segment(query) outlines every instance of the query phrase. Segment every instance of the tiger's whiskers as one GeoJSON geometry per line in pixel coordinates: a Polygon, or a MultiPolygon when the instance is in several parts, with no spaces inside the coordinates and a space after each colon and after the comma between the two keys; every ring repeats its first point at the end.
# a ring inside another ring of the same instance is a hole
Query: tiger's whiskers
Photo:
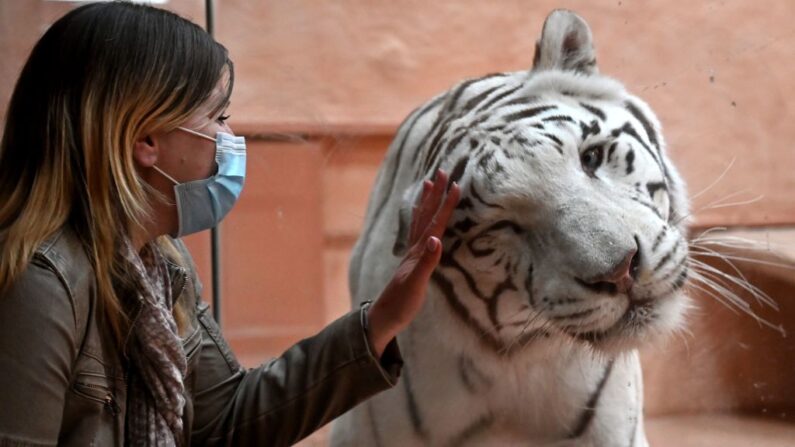
{"type": "MultiPolygon", "coordinates": [[[[504,355],[509,355],[512,351],[515,346],[519,343],[525,334],[530,325],[534,323],[541,315],[540,311],[534,309],[529,316],[526,322],[520,331],[518,335],[514,337],[509,344],[502,348],[499,354],[504,355]]],[[[542,326],[535,330],[539,332],[536,335],[525,342],[528,343],[536,339],[543,331],[545,325],[543,323],[542,326]]]]}
{"type": "Polygon", "coordinates": [[[693,255],[706,258],[721,259],[729,268],[731,273],[726,272],[689,255],[688,264],[691,270],[691,280],[688,284],[689,288],[699,291],[715,299],[735,314],[743,313],[752,317],[761,325],[779,332],[785,338],[786,332],[781,324],[777,325],[763,317],[739,294],[743,292],[752,296],[757,305],[778,311],[779,307],[775,300],[764,291],[750,282],[743,272],[733,261],[738,261],[789,268],[795,268],[795,265],[790,265],[726,253],[722,253],[711,247],[719,247],[752,249],[758,249],[760,244],[740,238],[718,238],[710,237],[710,233],[726,229],[718,227],[706,230],[690,242],[690,250],[693,255]],[[736,288],[742,292],[735,292],[736,288]]]}
{"type": "Polygon", "coordinates": [[[673,221],[672,225],[677,226],[684,220],[696,214],[706,210],[724,208],[752,204],[761,201],[764,197],[764,195],[759,195],[750,199],[733,202],[723,203],[726,201],[749,191],[747,190],[741,190],[730,193],[725,196],[715,200],[690,212],[678,217],[673,221]]]}
{"type": "Polygon", "coordinates": [[[726,175],[733,166],[736,160],[736,157],[733,157],[729,164],[724,170],[712,183],[702,190],[695,194],[690,196],[690,200],[694,200],[711,189],[719,183],[726,175]]]}

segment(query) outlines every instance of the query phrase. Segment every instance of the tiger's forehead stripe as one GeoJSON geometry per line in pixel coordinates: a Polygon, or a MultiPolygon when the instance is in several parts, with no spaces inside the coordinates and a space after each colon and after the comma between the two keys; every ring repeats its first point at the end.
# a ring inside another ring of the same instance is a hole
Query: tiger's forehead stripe
{"type": "MultiPolygon", "coordinates": [[[[457,108],[458,101],[470,87],[474,89],[482,87],[480,84],[485,83],[496,78],[501,78],[511,75],[507,73],[494,73],[481,77],[468,80],[461,83],[453,90],[451,94],[449,93],[444,96],[444,105],[438,113],[436,118],[430,130],[425,135],[419,147],[425,147],[429,137],[433,141],[441,137],[451,120],[452,120],[458,115],[454,112],[457,108]]],[[[428,157],[426,156],[423,166],[427,166],[428,157]]],[[[419,151],[415,152],[415,161],[419,151]]]]}
{"type": "MultiPolygon", "coordinates": [[[[469,99],[462,108],[457,108],[456,105],[468,88],[478,92],[483,86],[481,84],[489,84],[492,79],[510,76],[505,73],[498,73],[464,82],[457,87],[454,94],[446,101],[445,105],[438,115],[431,129],[420,144],[421,151],[425,149],[425,156],[422,163],[422,172],[427,174],[433,161],[440,151],[440,143],[454,120],[465,115],[476,108],[493,93],[507,84],[500,80],[498,85],[489,87],[469,99]],[[427,142],[430,137],[431,143],[426,147],[427,142]]],[[[479,109],[485,109],[502,97],[508,96],[520,88],[521,84],[497,95],[479,109]]],[[[417,151],[415,155],[421,152],[417,151]]]]}
{"type": "Polygon", "coordinates": [[[551,105],[544,105],[546,106],[541,106],[522,110],[515,112],[510,113],[510,114],[503,117],[503,120],[507,123],[511,123],[517,121],[534,117],[539,114],[549,110],[557,108],[557,106],[551,105]]]}
{"type": "MultiPolygon", "coordinates": [[[[520,83],[520,84],[510,88],[506,91],[498,94],[478,108],[473,110],[473,112],[477,112],[481,110],[488,110],[498,102],[507,97],[517,92],[524,85],[520,83]]],[[[522,99],[521,97],[517,99],[522,99]]]]}
{"type": "MultiPolygon", "coordinates": [[[[521,92],[516,97],[494,108],[497,110],[489,110],[488,105],[478,106],[479,116],[473,120],[452,130],[453,134],[449,139],[445,136],[445,132],[449,133],[454,119],[448,119],[438,132],[427,151],[421,175],[426,176],[432,175],[447,159],[458,146],[469,131],[477,129],[490,133],[503,132],[510,136],[506,141],[493,134],[489,139],[494,145],[499,146],[505,141],[511,142],[515,141],[527,147],[535,146],[541,144],[540,140],[529,141],[520,134],[517,124],[529,118],[540,118],[539,122],[524,125],[542,130],[546,129],[543,123],[560,123],[579,124],[582,135],[580,139],[584,141],[592,134],[597,135],[602,131],[596,119],[589,123],[578,121],[560,111],[558,105],[549,104],[517,110],[512,106],[528,104],[528,102],[539,101],[540,97],[534,95],[529,96],[521,92]],[[480,126],[490,122],[497,122],[484,127],[480,126]],[[546,112],[554,112],[546,117],[546,112]],[[508,115],[500,115],[503,111],[508,115]],[[512,127],[506,132],[508,126],[512,127]]],[[[467,102],[465,108],[456,114],[456,118],[460,118],[471,112],[470,107],[474,107],[500,88],[491,87],[477,94],[467,102]]],[[[559,155],[564,156],[563,143],[556,135],[546,131],[539,136],[548,140],[559,155]]],[[[508,90],[495,95],[487,104],[493,104],[519,90],[523,85],[509,86],[508,90]]],[[[586,110],[597,115],[604,114],[600,109],[590,106],[586,110]]],[[[507,158],[513,158],[510,152],[502,151],[507,158]]],[[[443,117],[437,117],[438,122],[443,117]]]]}
{"type": "MultiPolygon", "coordinates": [[[[505,122],[491,125],[486,130],[491,132],[504,130],[507,124],[539,116],[543,122],[563,122],[576,123],[572,117],[564,114],[543,117],[543,113],[559,108],[554,104],[539,105],[517,111],[509,109],[511,106],[531,103],[539,100],[538,95],[528,95],[524,78],[515,84],[505,79],[511,74],[498,73],[462,82],[445,99],[443,108],[437,115],[431,128],[426,134],[414,157],[423,152],[423,158],[418,178],[430,175],[442,164],[444,158],[452,153],[465,136],[466,130],[479,127],[483,123],[499,119],[501,111],[508,113],[501,118],[505,122]],[[468,123],[467,128],[455,128],[452,123],[468,114],[478,115],[468,123]],[[461,107],[456,107],[463,98],[468,98],[461,107]],[[508,100],[502,104],[496,104],[504,99],[508,100]],[[446,136],[452,130],[453,135],[446,136]],[[496,77],[498,84],[493,84],[496,77]]],[[[636,139],[645,147],[664,173],[667,167],[660,161],[661,155],[658,140],[650,122],[634,104],[626,100],[627,109],[644,129],[650,142],[657,150],[656,155],[632,126],[625,126],[619,129],[636,139]]],[[[579,100],[577,105],[600,120],[605,121],[607,116],[603,109],[579,100]]],[[[588,124],[580,122],[583,141],[591,134],[597,134],[601,131],[595,120],[588,124]]],[[[559,153],[561,153],[560,143],[547,132],[547,138],[554,142],[559,153]]],[[[561,95],[578,96],[573,92],[556,92],[561,95]]],[[[543,124],[533,122],[532,127],[544,129],[543,124]]],[[[603,99],[597,95],[591,95],[592,99],[603,99]]]]}
{"type": "MultiPolygon", "coordinates": [[[[469,129],[477,128],[481,124],[490,120],[500,119],[501,123],[491,130],[502,130],[506,125],[536,116],[558,108],[553,104],[543,105],[518,111],[511,111],[508,116],[500,117],[500,111],[506,110],[511,106],[528,104],[538,100],[538,96],[526,94],[523,90],[525,83],[523,78],[516,85],[500,80],[500,85],[488,87],[479,92],[482,82],[509,75],[504,74],[492,75],[463,83],[457,88],[453,97],[445,101],[445,107],[439,112],[431,129],[420,144],[420,151],[425,153],[418,178],[431,175],[437,170],[444,160],[459,144],[469,129]],[[478,114],[479,116],[462,127],[456,129],[448,141],[445,137],[456,120],[469,114],[478,114]],[[467,97],[467,90],[472,90],[471,97],[462,108],[456,109],[455,104],[463,97],[467,97]],[[509,99],[505,104],[498,103],[505,99],[509,99]],[[504,87],[506,91],[499,91],[504,87]]],[[[561,143],[557,143],[556,150],[562,154],[561,143]]],[[[567,119],[574,122],[570,117],[564,118],[560,115],[559,120],[567,119]]],[[[558,138],[548,138],[554,141],[558,138]]]]}
{"type": "Polygon", "coordinates": [[[579,105],[594,115],[602,121],[606,121],[607,117],[604,111],[592,105],[583,102],[579,102],[579,105]]]}

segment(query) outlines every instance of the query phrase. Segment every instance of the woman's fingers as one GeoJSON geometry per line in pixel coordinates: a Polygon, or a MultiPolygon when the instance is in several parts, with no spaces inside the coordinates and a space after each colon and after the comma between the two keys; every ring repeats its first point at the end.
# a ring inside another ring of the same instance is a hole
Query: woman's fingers
{"type": "Polygon", "coordinates": [[[379,355],[390,340],[411,322],[422,307],[431,275],[440,261],[442,253],[441,237],[457,205],[460,195],[460,189],[456,183],[448,184],[448,175],[440,170],[432,181],[425,181],[419,203],[415,208],[410,229],[410,241],[411,249],[398,267],[391,281],[371,308],[369,314],[372,329],[370,335],[375,352],[379,355]]]}
{"type": "Polygon", "coordinates": [[[427,236],[432,236],[441,239],[449,221],[456,208],[460,198],[460,188],[454,181],[450,187],[444,202],[438,210],[429,227],[427,236]]]}
{"type": "Polygon", "coordinates": [[[427,206],[424,210],[420,223],[422,231],[420,234],[423,234],[425,230],[436,214],[444,198],[448,177],[444,171],[438,170],[433,181],[433,186],[426,202],[427,206]]]}
{"type": "MultiPolygon", "coordinates": [[[[428,230],[438,219],[440,210],[447,202],[445,196],[450,199],[448,189],[448,176],[444,171],[438,170],[432,182],[426,181],[423,186],[423,192],[421,196],[420,204],[415,210],[415,214],[412,220],[412,229],[411,236],[409,241],[412,246],[420,241],[421,238],[425,238],[429,235],[428,230]]],[[[449,219],[449,215],[444,223],[449,219]]]]}
{"type": "Polygon", "coordinates": [[[420,227],[421,216],[425,210],[423,209],[427,206],[428,199],[433,187],[433,182],[426,180],[423,183],[423,188],[420,200],[415,206],[413,210],[411,226],[409,237],[410,246],[411,244],[412,246],[423,233],[424,229],[420,227]]]}

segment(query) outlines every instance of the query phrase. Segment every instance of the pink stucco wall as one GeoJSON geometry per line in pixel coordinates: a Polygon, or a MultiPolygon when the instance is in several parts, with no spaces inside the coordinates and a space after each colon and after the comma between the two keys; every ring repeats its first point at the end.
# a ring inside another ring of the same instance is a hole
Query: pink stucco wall
{"type": "MultiPolygon", "coordinates": [[[[546,14],[555,7],[571,8],[587,18],[594,32],[601,71],[618,78],[648,101],[662,119],[670,150],[695,193],[707,186],[736,158],[727,176],[707,194],[697,197],[695,218],[700,224],[779,225],[795,221],[795,204],[789,193],[795,185],[795,152],[789,146],[795,138],[795,126],[790,125],[795,109],[789,97],[795,90],[795,42],[790,21],[795,13],[795,3],[788,0],[753,2],[738,0],[706,1],[521,1],[485,2],[472,0],[372,2],[360,0],[342,2],[226,0],[217,2],[217,38],[229,48],[237,68],[237,86],[233,101],[231,124],[241,133],[253,134],[270,130],[288,130],[318,137],[344,134],[389,136],[411,108],[460,79],[493,71],[520,70],[530,67],[534,43],[546,14]],[[732,201],[764,196],[756,203],[734,208],[700,209],[715,200],[745,190],[732,201]]],[[[70,2],[0,0],[0,105],[5,103],[24,57],[47,24],[74,5],[70,2]]],[[[201,23],[203,19],[203,0],[173,0],[164,5],[201,23]]],[[[383,145],[370,149],[383,152],[383,145]]]]}
{"type": "Polygon", "coordinates": [[[289,129],[316,134],[345,132],[389,134],[413,107],[462,78],[497,71],[526,69],[531,65],[534,43],[546,14],[557,6],[576,10],[591,23],[602,72],[618,78],[652,105],[663,122],[670,149],[695,193],[711,184],[735,157],[738,162],[716,188],[695,200],[696,210],[738,190],[748,190],[735,198],[741,201],[763,195],[761,201],[740,208],[699,210],[695,216],[701,224],[771,225],[793,221],[795,202],[789,199],[795,180],[788,172],[795,166],[795,152],[789,149],[795,130],[790,124],[795,108],[787,96],[795,90],[791,18],[795,13],[795,3],[786,0],[766,2],[724,1],[701,2],[677,1],[638,2],[634,1],[519,1],[281,2],[263,3],[232,0],[219,5],[219,40],[228,44],[240,73],[232,120],[243,129],[289,129]]]}
{"type": "MultiPolygon", "coordinates": [[[[795,225],[795,149],[795,101],[795,37],[792,26],[795,2],[788,0],[757,2],[743,0],[549,1],[407,0],[384,2],[349,0],[340,2],[223,0],[217,2],[217,39],[229,48],[236,67],[236,91],[233,97],[231,127],[250,138],[250,179],[239,205],[223,225],[224,330],[245,364],[252,365],[314,331],[347,309],[347,257],[361,225],[369,189],[393,132],[409,110],[462,78],[491,72],[528,69],[544,17],[556,7],[576,10],[591,24],[601,71],[624,81],[628,88],[647,100],[662,120],[669,149],[694,193],[708,187],[734,159],[733,167],[712,189],[694,199],[694,219],[698,225],[773,226],[795,225]],[[304,141],[274,143],[261,137],[270,131],[302,134],[304,141]],[[728,207],[713,206],[720,200],[754,203],[728,207]]],[[[69,2],[0,0],[0,120],[23,59],[47,25],[74,5],[69,2]]],[[[209,292],[208,234],[188,237],[209,292]]],[[[172,0],[164,6],[203,23],[203,0],[172,0]]]]}

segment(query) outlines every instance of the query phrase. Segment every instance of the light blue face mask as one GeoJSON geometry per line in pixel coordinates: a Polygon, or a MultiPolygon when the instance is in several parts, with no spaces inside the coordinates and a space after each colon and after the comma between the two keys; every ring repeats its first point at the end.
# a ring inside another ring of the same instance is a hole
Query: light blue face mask
{"type": "Polygon", "coordinates": [[[179,127],[178,129],[211,141],[216,142],[216,152],[215,157],[218,167],[216,174],[206,179],[180,183],[157,167],[152,166],[161,174],[174,183],[179,225],[178,231],[175,237],[180,237],[215,227],[230,211],[240,196],[244,185],[246,165],[246,151],[245,138],[218,131],[216,139],[187,128],[179,127]]]}

